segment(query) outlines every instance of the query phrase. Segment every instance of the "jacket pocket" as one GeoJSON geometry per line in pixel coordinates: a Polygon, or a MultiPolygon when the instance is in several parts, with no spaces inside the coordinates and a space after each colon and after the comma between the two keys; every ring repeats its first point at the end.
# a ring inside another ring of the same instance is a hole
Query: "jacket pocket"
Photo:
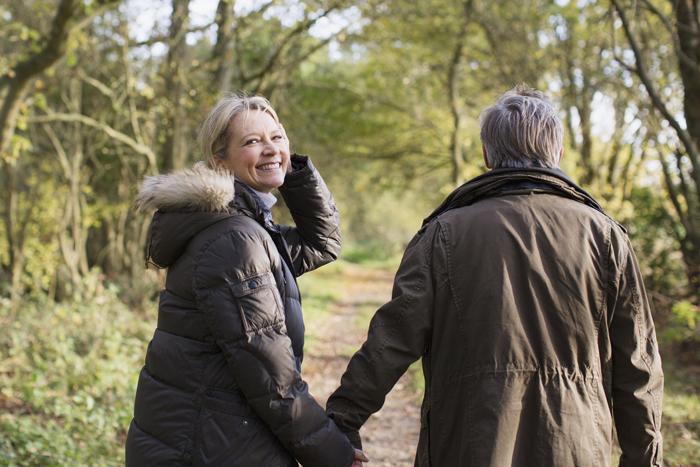
{"type": "Polygon", "coordinates": [[[239,281],[230,283],[230,287],[240,312],[244,327],[246,332],[255,331],[271,326],[278,325],[284,321],[284,313],[281,298],[272,272],[268,272],[263,274],[251,276],[239,281]]]}
{"type": "Polygon", "coordinates": [[[197,461],[194,465],[238,467],[261,466],[279,467],[293,465],[293,460],[263,421],[254,414],[250,407],[240,395],[219,393],[215,391],[207,394],[204,398],[197,440],[197,461]]]}
{"type": "Polygon", "coordinates": [[[267,427],[254,419],[203,408],[201,417],[200,432],[198,438],[197,460],[196,465],[207,466],[249,467],[256,466],[285,467],[290,465],[294,461],[267,427]]]}

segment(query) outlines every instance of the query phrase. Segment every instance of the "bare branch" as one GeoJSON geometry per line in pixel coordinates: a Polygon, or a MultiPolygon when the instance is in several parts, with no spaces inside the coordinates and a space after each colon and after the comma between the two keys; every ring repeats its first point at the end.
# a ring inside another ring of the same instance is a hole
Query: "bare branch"
{"type": "Polygon", "coordinates": [[[691,231],[688,221],[688,216],[684,209],[683,209],[679,200],[679,195],[677,191],[677,188],[671,176],[667,161],[661,151],[658,151],[659,155],[659,160],[661,164],[662,171],[669,196],[671,202],[681,223],[687,231],[691,231]]]}
{"type": "MultiPolygon", "coordinates": [[[[700,64],[682,50],[679,44],[679,40],[674,28],[674,25],[670,19],[654,5],[648,0],[642,0],[643,3],[646,9],[656,16],[660,20],[671,35],[674,51],[681,61],[689,67],[693,69],[696,73],[700,73],[700,64]]],[[[680,23],[676,22],[676,27],[681,27],[680,23]]]]}
{"type": "MultiPolygon", "coordinates": [[[[147,39],[140,41],[134,42],[130,42],[129,47],[135,47],[150,46],[159,43],[167,43],[173,39],[167,34],[158,34],[147,39]]],[[[186,29],[181,32],[181,35],[205,31],[209,29],[217,23],[211,22],[199,26],[186,29]]]]}
{"type": "MultiPolygon", "coordinates": [[[[291,70],[308,59],[312,55],[329,44],[335,38],[350,27],[346,26],[338,32],[315,44],[292,60],[279,66],[277,74],[290,71],[291,70]]],[[[267,92],[262,92],[265,75],[258,82],[252,91],[255,93],[261,93],[267,95],[267,92]]],[[[269,88],[271,90],[275,88],[274,86],[269,88]]]]}
{"type": "Polygon", "coordinates": [[[240,27],[245,27],[250,23],[257,20],[262,17],[267,10],[273,6],[279,3],[279,0],[269,0],[257,9],[251,12],[246,16],[240,17],[238,22],[240,27]]]}
{"type": "Polygon", "coordinates": [[[629,22],[625,13],[618,0],[611,0],[621,20],[624,32],[626,37],[635,57],[637,74],[651,99],[654,106],[675,130],[679,138],[682,142],[693,164],[693,174],[697,185],[700,186],[700,155],[692,139],[688,133],[673,116],[666,106],[656,90],[648,74],[638,43],[631,30],[629,22]]]}
{"type": "Polygon", "coordinates": [[[645,8],[652,13],[661,20],[664,25],[668,31],[672,34],[674,33],[674,29],[671,20],[666,16],[653,4],[648,0],[641,0],[645,8]]]}
{"type": "MultiPolygon", "coordinates": [[[[124,84],[125,98],[127,103],[130,123],[136,140],[142,143],[144,142],[143,134],[141,128],[138,117],[137,107],[134,96],[135,85],[129,54],[128,40],[121,46],[121,57],[124,68],[124,84]]],[[[128,26],[125,22],[121,22],[119,29],[123,37],[128,39],[128,26]]]]}
{"type": "MultiPolygon", "coordinates": [[[[688,212],[695,212],[695,207],[696,203],[694,198],[691,194],[691,191],[687,181],[683,165],[683,159],[684,155],[680,149],[675,151],[676,168],[678,172],[679,182],[679,187],[686,201],[688,212]]],[[[689,214],[689,222],[695,232],[693,216],[689,214]]]]}
{"type": "Polygon", "coordinates": [[[131,137],[115,129],[108,125],[85,115],[72,113],[55,113],[47,115],[30,117],[28,122],[33,123],[65,122],[78,123],[100,130],[110,137],[128,146],[138,153],[146,157],[151,167],[156,167],[156,157],[154,152],[147,146],[137,141],[131,137]]]}
{"type": "Polygon", "coordinates": [[[248,83],[262,78],[273,69],[277,60],[283,51],[291,42],[295,37],[306,31],[319,20],[329,14],[337,8],[337,6],[333,5],[320,14],[312,18],[308,18],[300,22],[283,37],[264,65],[259,70],[248,76],[244,77],[243,81],[248,83]]]}
{"type": "Polygon", "coordinates": [[[50,125],[46,124],[43,124],[42,127],[45,131],[57,154],[60,164],[66,178],[70,172],[70,166],[67,155],[60,140],[55,133],[50,125]]]}
{"type": "Polygon", "coordinates": [[[96,89],[101,93],[110,99],[114,98],[114,92],[110,87],[96,79],[86,75],[82,70],[79,69],[78,76],[81,80],[90,85],[96,89]]]}

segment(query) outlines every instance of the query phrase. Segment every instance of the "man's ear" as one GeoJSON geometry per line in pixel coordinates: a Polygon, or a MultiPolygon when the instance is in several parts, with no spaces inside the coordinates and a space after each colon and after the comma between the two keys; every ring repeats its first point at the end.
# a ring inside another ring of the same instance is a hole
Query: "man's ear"
{"type": "Polygon", "coordinates": [[[485,166],[489,169],[491,169],[492,168],[487,155],[487,151],[484,145],[482,143],[482,152],[485,166]]]}

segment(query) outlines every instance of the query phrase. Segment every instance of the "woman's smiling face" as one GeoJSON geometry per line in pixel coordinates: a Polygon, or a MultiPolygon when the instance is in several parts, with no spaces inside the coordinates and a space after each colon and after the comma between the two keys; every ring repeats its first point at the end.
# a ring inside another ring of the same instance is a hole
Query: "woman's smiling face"
{"type": "Polygon", "coordinates": [[[282,185],[290,163],[289,143],[283,128],[269,113],[259,110],[252,110],[235,115],[229,126],[230,137],[225,159],[221,163],[232,172],[236,178],[254,189],[263,192],[268,192],[282,185]]]}

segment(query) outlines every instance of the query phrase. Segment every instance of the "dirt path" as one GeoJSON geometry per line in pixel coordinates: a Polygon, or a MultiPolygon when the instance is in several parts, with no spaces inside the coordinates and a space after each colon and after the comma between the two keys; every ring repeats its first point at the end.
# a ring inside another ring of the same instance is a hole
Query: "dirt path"
{"type": "MultiPolygon", "coordinates": [[[[323,319],[308,324],[307,331],[315,340],[305,357],[303,373],[315,397],[324,407],[327,398],[337,386],[350,358],[363,342],[366,336],[366,316],[372,313],[390,298],[392,274],[384,271],[369,270],[358,266],[349,265],[344,271],[341,284],[344,289],[344,299],[336,303],[331,313],[323,319]]],[[[370,418],[361,431],[364,449],[372,461],[366,467],[395,467],[412,466],[418,437],[420,412],[418,395],[411,382],[410,375],[405,374],[390,393],[382,409],[370,418]]]]}

